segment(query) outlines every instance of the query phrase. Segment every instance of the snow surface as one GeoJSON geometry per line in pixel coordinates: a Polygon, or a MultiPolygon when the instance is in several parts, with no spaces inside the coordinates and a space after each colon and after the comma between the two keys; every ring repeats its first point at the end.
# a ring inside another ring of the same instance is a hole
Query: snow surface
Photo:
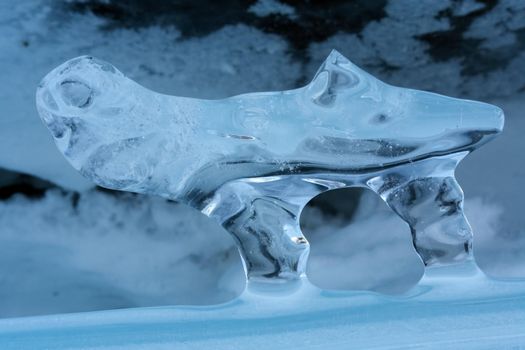
{"type": "Polygon", "coordinates": [[[93,310],[123,307],[181,304],[219,303],[233,298],[242,290],[244,279],[239,256],[232,240],[226,232],[198,212],[188,207],[156,198],[141,197],[128,194],[116,197],[103,192],[89,191],[80,196],[76,205],[72,207],[73,195],[50,189],[41,200],[31,200],[19,195],[0,203],[0,317],[93,310]]]}
{"type": "Polygon", "coordinates": [[[248,9],[248,12],[251,12],[260,17],[264,17],[273,14],[277,14],[289,17],[291,19],[296,19],[297,17],[294,8],[286,4],[284,4],[276,0],[259,0],[248,9]]]}
{"type": "Polygon", "coordinates": [[[357,292],[329,292],[321,290],[303,281],[292,285],[272,288],[273,292],[250,289],[235,301],[220,305],[204,307],[171,307],[131,309],[115,311],[0,320],[0,346],[4,349],[149,349],[265,349],[270,345],[278,349],[402,349],[414,348],[435,349],[509,349],[519,348],[525,340],[525,315],[522,311],[525,304],[525,282],[489,280],[472,265],[461,269],[447,267],[435,269],[427,275],[421,285],[404,296],[386,297],[378,294],[357,292]]]}

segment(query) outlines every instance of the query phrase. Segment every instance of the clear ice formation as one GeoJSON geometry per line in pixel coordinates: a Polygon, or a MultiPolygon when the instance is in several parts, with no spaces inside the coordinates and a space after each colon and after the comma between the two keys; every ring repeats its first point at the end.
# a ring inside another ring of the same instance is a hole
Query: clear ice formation
{"type": "Polygon", "coordinates": [[[321,192],[341,187],[362,186],[375,191],[410,227],[415,249],[427,267],[472,264],[472,231],[463,212],[463,193],[454,176],[455,167],[470,152],[502,132],[504,117],[502,110],[490,104],[447,97],[432,93],[391,86],[366,73],[337,52],[332,51],[308,85],[289,91],[251,93],[218,100],[208,100],[171,96],[155,93],[127,78],[111,64],[88,56],[79,57],[66,62],[49,73],[39,85],[36,98],[39,114],[51,132],[58,147],[73,167],[100,186],[112,189],[159,195],[186,203],[219,222],[235,239],[244,261],[249,282],[299,281],[304,275],[309,246],[299,227],[299,214],[309,200],[321,192]]]}

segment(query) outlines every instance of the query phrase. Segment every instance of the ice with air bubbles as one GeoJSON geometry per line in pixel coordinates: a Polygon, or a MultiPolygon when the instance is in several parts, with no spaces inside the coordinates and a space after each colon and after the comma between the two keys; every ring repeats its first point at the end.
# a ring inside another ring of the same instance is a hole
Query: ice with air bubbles
{"type": "Polygon", "coordinates": [[[187,203],[215,219],[234,236],[245,262],[248,278],[262,279],[269,278],[296,279],[303,275],[308,252],[308,243],[300,231],[297,218],[308,201],[321,192],[339,187],[360,186],[372,189],[411,227],[415,249],[427,266],[457,263],[471,259],[472,232],[463,212],[463,194],[454,177],[454,168],[463,157],[502,131],[504,118],[501,109],[485,103],[456,99],[426,92],[394,87],[379,81],[356,66],[338,52],[332,51],[308,85],[289,91],[251,93],[218,100],[206,100],[163,95],[150,91],[127,78],[111,64],[86,56],[73,59],[56,68],[44,78],[37,92],[38,111],[51,132],[59,149],[75,168],[98,185],[112,189],[153,194],[187,203]]]}
{"type": "MultiPolygon", "coordinates": [[[[463,212],[463,193],[454,176],[455,168],[464,157],[500,133],[504,122],[503,111],[493,105],[388,85],[365,72],[334,50],[321,66],[311,82],[303,87],[287,91],[249,93],[218,100],[208,100],[165,95],[153,92],[132,81],[109,63],[87,56],[69,60],[49,73],[37,89],[37,109],[61,152],[73,167],[96,184],[111,189],[156,195],[186,203],[217,221],[233,236],[244,262],[249,287],[239,299],[216,308],[177,309],[172,315],[169,311],[144,311],[141,322],[160,324],[166,338],[175,343],[187,341],[206,346],[205,340],[196,338],[197,329],[206,324],[217,348],[233,346],[245,333],[257,328],[252,344],[274,337],[277,343],[309,338],[313,346],[320,339],[344,345],[344,334],[361,330],[354,344],[383,346],[377,332],[387,335],[389,327],[371,326],[380,321],[418,323],[410,318],[424,318],[431,314],[442,315],[428,322],[431,328],[445,322],[465,325],[469,312],[488,320],[507,311],[515,326],[504,330],[517,332],[525,323],[525,316],[511,311],[525,305],[525,284],[516,282],[497,282],[487,278],[477,267],[472,254],[473,232],[463,212]],[[364,187],[376,192],[411,229],[414,247],[426,267],[425,275],[416,288],[393,300],[379,295],[348,292],[340,294],[320,290],[309,283],[305,271],[310,247],[299,226],[299,215],[308,202],[321,192],[342,187],[364,187]],[[263,339],[264,330],[276,322],[281,330],[263,339]],[[304,326],[306,330],[290,330],[291,323],[304,326]],[[485,300],[483,306],[472,309],[472,302],[485,300]],[[364,319],[357,310],[366,307],[368,316],[364,319]],[[340,338],[329,332],[342,326],[340,338]],[[236,323],[237,327],[223,328],[224,321],[236,323]],[[305,317],[318,318],[315,325],[304,321],[305,317]],[[446,319],[462,312],[468,312],[453,320],[446,319]]],[[[464,325],[451,339],[468,340],[474,328],[464,325]]],[[[476,330],[486,334],[496,333],[497,324],[488,322],[486,328],[476,330]]],[[[515,338],[503,336],[499,341],[525,341],[525,334],[521,330],[515,338]]],[[[88,319],[71,321],[78,327],[93,327],[88,319]]],[[[83,341],[72,337],[74,332],[64,336],[69,345],[83,341]]],[[[421,328],[420,341],[428,341],[432,335],[421,328]]],[[[406,344],[402,334],[393,331],[400,346],[406,344]]],[[[95,321],[95,329],[102,332],[105,327],[95,321]]],[[[97,343],[83,339],[93,346],[97,343]]]]}

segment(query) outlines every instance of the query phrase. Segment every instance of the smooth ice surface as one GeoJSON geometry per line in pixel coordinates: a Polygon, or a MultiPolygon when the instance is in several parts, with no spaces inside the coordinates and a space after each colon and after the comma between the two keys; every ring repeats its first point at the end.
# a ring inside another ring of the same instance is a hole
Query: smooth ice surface
{"type": "Polygon", "coordinates": [[[129,349],[133,350],[178,349],[265,349],[270,347],[278,349],[517,349],[525,344],[525,283],[514,281],[497,281],[488,279],[471,264],[452,271],[447,267],[435,268],[423,278],[419,286],[402,296],[388,297],[368,292],[331,292],[318,289],[304,280],[284,288],[273,288],[265,290],[250,288],[238,299],[222,305],[203,307],[169,307],[125,310],[0,320],[0,345],[2,349],[129,349]]]}
{"type": "Polygon", "coordinates": [[[303,276],[308,252],[308,243],[299,228],[298,217],[305,204],[317,194],[330,189],[352,186],[366,187],[376,192],[411,228],[415,248],[427,267],[468,262],[471,258],[472,231],[463,213],[463,194],[454,177],[455,167],[464,156],[499,133],[503,126],[503,112],[495,106],[478,102],[455,99],[431,93],[390,86],[367,74],[337,52],[333,50],[308,86],[289,91],[246,94],[220,100],[201,100],[157,94],[136,84],[110,64],[88,56],[73,59],[56,68],[44,78],[37,92],[37,105],[40,115],[52,134],[59,149],[76,169],[99,185],[114,189],[159,195],[185,202],[220,222],[235,238],[244,261],[248,280],[271,279],[293,280],[303,276]]]}

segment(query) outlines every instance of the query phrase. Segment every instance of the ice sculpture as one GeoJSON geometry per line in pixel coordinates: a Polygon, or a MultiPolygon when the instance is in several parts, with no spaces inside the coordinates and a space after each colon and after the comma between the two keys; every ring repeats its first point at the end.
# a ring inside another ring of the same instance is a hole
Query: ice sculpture
{"type": "Polygon", "coordinates": [[[215,101],[166,96],[151,92],[126,78],[111,65],[88,56],[74,59],[53,70],[43,81],[37,92],[38,111],[53,135],[60,150],[74,167],[101,186],[122,190],[154,194],[183,201],[220,222],[234,237],[245,262],[249,288],[238,298],[222,305],[203,307],[164,307],[6,320],[0,320],[0,348],[5,349],[238,349],[363,349],[452,348],[473,349],[518,348],[525,343],[525,282],[487,279],[472,260],[472,232],[462,210],[463,194],[454,177],[454,169],[464,156],[499,133],[503,126],[503,111],[491,105],[390,86],[368,75],[334,50],[320,68],[313,81],[303,88],[281,92],[248,94],[215,101]],[[298,217],[306,202],[322,191],[347,186],[363,186],[374,190],[411,228],[415,248],[428,268],[418,286],[397,297],[357,291],[337,292],[322,290],[308,283],[304,270],[309,247],[299,228],[298,217]]]}
{"type": "Polygon", "coordinates": [[[204,100],[163,95],[150,91],[127,78],[111,64],[86,56],[73,59],[56,68],[44,78],[37,91],[37,106],[41,117],[51,132],[59,149],[74,167],[98,185],[112,189],[154,194],[185,202],[215,219],[233,235],[244,260],[249,281],[272,279],[293,280],[303,276],[309,249],[307,241],[300,231],[298,220],[301,210],[311,198],[324,191],[345,186],[365,186],[376,192],[411,228],[415,248],[427,267],[459,263],[471,260],[472,231],[463,213],[463,194],[454,177],[454,168],[464,156],[501,132],[504,120],[502,110],[489,104],[446,97],[431,93],[390,86],[369,75],[333,50],[308,86],[289,91],[253,93],[218,100],[204,100]]]}

